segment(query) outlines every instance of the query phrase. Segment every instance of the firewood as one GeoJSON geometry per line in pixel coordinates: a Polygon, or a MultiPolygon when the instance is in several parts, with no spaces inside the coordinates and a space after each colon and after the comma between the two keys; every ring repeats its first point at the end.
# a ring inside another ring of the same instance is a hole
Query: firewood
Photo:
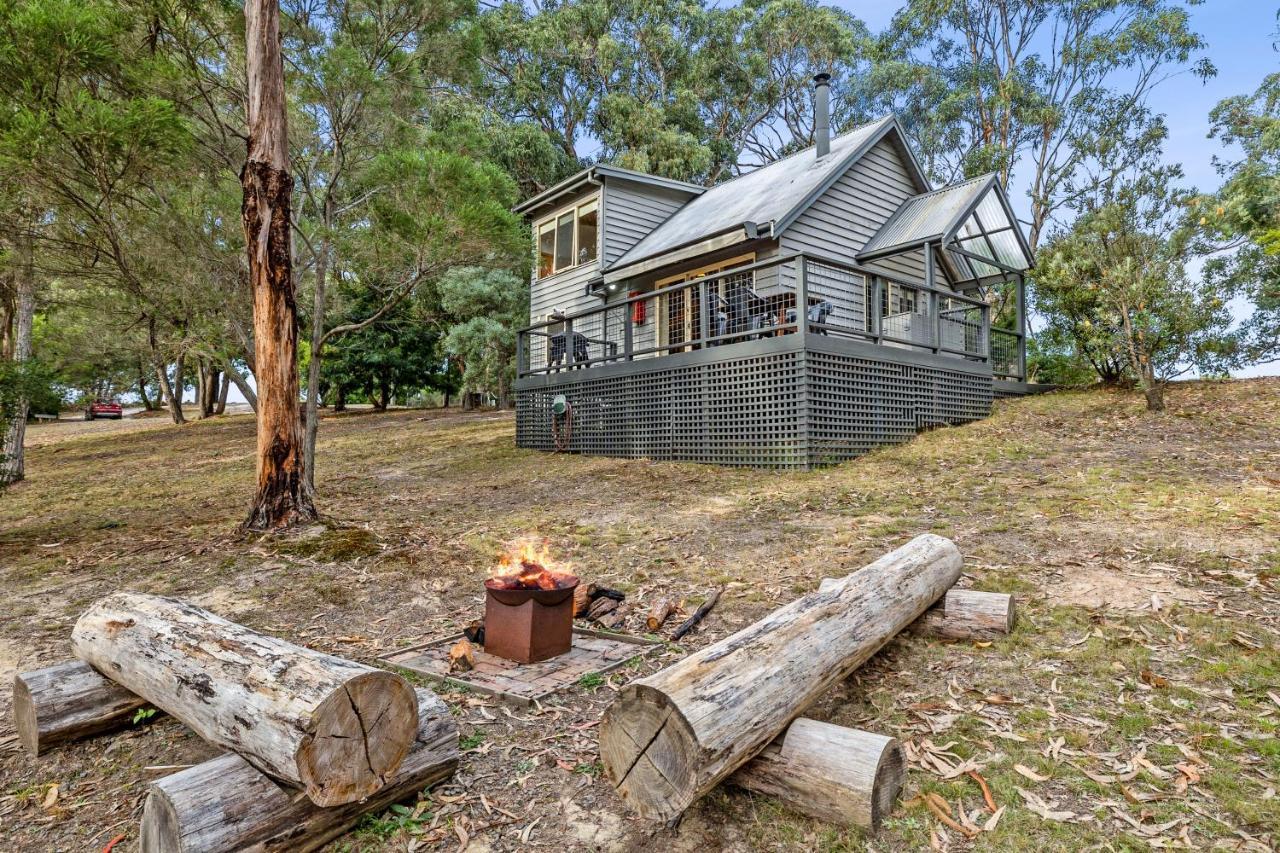
{"type": "Polygon", "coordinates": [[[483,646],[484,642],[484,625],[483,620],[473,620],[463,631],[464,637],[472,643],[483,646]]]}
{"type": "Polygon", "coordinates": [[[615,602],[610,601],[615,606],[598,619],[598,623],[604,628],[608,630],[612,630],[616,628],[625,620],[628,609],[625,605],[619,605],[615,602]]]}
{"type": "Polygon", "coordinates": [[[588,611],[589,618],[598,621],[604,616],[618,608],[618,602],[610,598],[602,597],[595,600],[590,607],[588,611]]]}
{"type": "Polygon", "coordinates": [[[675,610],[675,601],[671,598],[667,597],[660,599],[651,606],[646,616],[646,627],[651,632],[657,631],[675,610]]]}
{"type": "Polygon", "coordinates": [[[728,780],[732,784],[779,800],[797,812],[831,823],[877,830],[882,818],[892,810],[905,780],[905,763],[901,745],[893,738],[800,717],[752,760],[737,770],[728,780]]]}
{"type": "Polygon", "coordinates": [[[465,637],[454,644],[448,654],[450,672],[459,671],[463,672],[473,670],[475,665],[474,654],[474,646],[465,637]]]}
{"type": "Polygon", "coordinates": [[[59,744],[128,726],[138,711],[148,708],[148,702],[103,676],[83,661],[71,660],[47,668],[19,674],[14,678],[13,705],[16,730],[20,741],[34,758],[59,744]]]}
{"type": "Polygon", "coordinates": [[[626,599],[625,593],[619,590],[607,587],[597,585],[593,585],[592,596],[593,600],[603,597],[608,598],[620,603],[626,599]]]}
{"type": "Polygon", "coordinates": [[[364,814],[376,813],[452,776],[460,757],[458,726],[446,705],[428,689],[417,689],[419,727],[414,745],[388,784],[364,801],[320,809],[296,790],[266,776],[236,754],[229,753],[151,783],[141,822],[141,848],[144,853],[169,853],[173,851],[200,851],[206,853],[249,850],[298,853],[318,849],[356,824],[364,814]]]}
{"type": "Polygon", "coordinates": [[[644,818],[670,820],[761,751],[816,698],[861,665],[944,594],[958,580],[963,560],[955,544],[941,537],[926,533],[860,570],[832,589],[808,594],[746,628],[624,688],[604,714],[600,727],[600,749],[605,772],[626,803],[644,818]]]}
{"type": "Polygon", "coordinates": [[[414,691],[403,677],[312,650],[249,630],[187,603],[164,597],[119,592],[98,602],[79,619],[71,635],[74,654],[133,693],[180,720],[205,740],[236,751],[258,768],[286,782],[302,786],[316,805],[331,806],[359,800],[378,791],[395,772],[413,742],[419,725],[414,691]]]}
{"type": "MultiPolygon", "coordinates": [[[[923,614],[908,628],[912,634],[947,639],[968,639],[987,640],[1009,634],[1014,626],[1016,615],[1014,597],[1008,594],[953,588],[947,592],[943,599],[923,614]]],[[[826,578],[821,582],[819,590],[827,591],[843,583],[845,579],[826,578]]]]}
{"type": "Polygon", "coordinates": [[[672,641],[677,641],[695,628],[717,603],[724,588],[717,588],[697,610],[671,634],[672,641]]]}
{"type": "Polygon", "coordinates": [[[586,615],[593,601],[593,593],[596,588],[595,584],[591,583],[579,583],[574,592],[574,617],[579,618],[586,615]]]}

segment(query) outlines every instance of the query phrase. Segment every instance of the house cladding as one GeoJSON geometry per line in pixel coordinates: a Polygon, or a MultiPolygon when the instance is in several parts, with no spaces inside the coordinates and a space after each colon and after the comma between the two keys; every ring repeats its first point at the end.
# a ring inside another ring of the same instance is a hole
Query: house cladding
{"type": "Polygon", "coordinates": [[[988,416],[993,397],[1010,389],[993,381],[988,308],[969,291],[956,290],[945,264],[929,263],[942,242],[908,245],[860,264],[859,257],[897,215],[933,195],[893,118],[885,118],[834,139],[825,158],[806,150],[708,190],[606,166],[595,166],[517,208],[537,225],[593,198],[601,205],[597,259],[531,281],[531,328],[522,332],[517,398],[517,443],[522,447],[614,456],[781,468],[808,468],[854,457],[880,445],[908,440],[921,429],[988,416]],[[745,299],[752,306],[751,328],[742,332],[733,306],[745,299]],[[567,416],[552,410],[560,395],[571,405],[567,416]]]}

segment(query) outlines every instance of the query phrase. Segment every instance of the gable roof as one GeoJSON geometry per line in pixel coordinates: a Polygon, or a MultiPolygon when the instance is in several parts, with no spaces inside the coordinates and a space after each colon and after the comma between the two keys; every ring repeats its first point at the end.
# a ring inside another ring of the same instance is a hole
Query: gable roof
{"type": "Polygon", "coordinates": [[[1034,265],[1033,255],[1014,214],[1003,187],[994,172],[906,199],[856,256],[859,262],[867,262],[931,244],[939,244],[960,282],[978,282],[1029,269],[1034,265]]]}
{"type": "Polygon", "coordinates": [[[515,206],[512,211],[520,215],[531,216],[538,210],[552,205],[561,198],[591,184],[598,184],[601,177],[611,177],[679,191],[693,196],[702,194],[706,187],[605,164],[595,164],[546,189],[515,206]]]}
{"type": "MultiPolygon", "coordinates": [[[[895,117],[887,116],[878,121],[859,127],[832,140],[829,155],[818,159],[811,147],[710,188],[689,202],[642,239],[608,268],[614,271],[703,240],[739,229],[777,235],[806,209],[864,154],[890,131],[896,131],[903,140],[902,130],[895,117]]],[[[914,159],[908,155],[909,167],[920,186],[927,188],[928,184],[914,159]]]]}

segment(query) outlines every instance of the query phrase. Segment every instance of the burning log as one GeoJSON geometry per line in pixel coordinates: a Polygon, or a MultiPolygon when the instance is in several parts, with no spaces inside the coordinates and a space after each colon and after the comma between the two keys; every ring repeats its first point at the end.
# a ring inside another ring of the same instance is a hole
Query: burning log
{"type": "Polygon", "coordinates": [[[13,692],[15,726],[20,741],[33,757],[38,757],[56,745],[127,726],[138,711],[148,707],[148,702],[106,678],[83,661],[73,660],[15,676],[13,692]]]}
{"type": "Polygon", "coordinates": [[[446,705],[430,691],[420,688],[417,693],[419,727],[413,747],[386,785],[366,800],[324,809],[262,773],[232,752],[151,783],[141,822],[141,848],[143,852],[198,851],[205,853],[251,849],[258,851],[304,851],[316,850],[352,827],[365,814],[378,812],[452,776],[460,757],[458,728],[446,705]]]}
{"type": "Polygon", "coordinates": [[[289,783],[299,784],[316,805],[334,806],[359,800],[378,791],[395,772],[413,742],[419,725],[414,691],[402,677],[262,635],[187,603],[164,597],[119,592],[98,602],[81,617],[71,634],[74,654],[131,691],[180,720],[204,739],[236,751],[262,770],[289,783]]]}
{"type": "Polygon", "coordinates": [[[605,771],[625,801],[643,818],[672,819],[758,753],[816,698],[863,663],[932,604],[958,580],[963,560],[955,544],[941,537],[926,533],[853,574],[838,586],[804,596],[745,629],[690,656],[668,668],[628,685],[607,709],[600,726],[600,748],[605,771]]]}
{"type": "Polygon", "coordinates": [[[905,763],[901,747],[894,738],[804,718],[793,721],[784,734],[727,779],[734,785],[776,798],[798,812],[831,823],[877,830],[882,817],[891,811],[905,780],[905,763]]]}
{"type": "Polygon", "coordinates": [[[656,632],[676,609],[676,601],[670,597],[660,599],[651,606],[646,616],[646,627],[651,632],[656,632]]]}

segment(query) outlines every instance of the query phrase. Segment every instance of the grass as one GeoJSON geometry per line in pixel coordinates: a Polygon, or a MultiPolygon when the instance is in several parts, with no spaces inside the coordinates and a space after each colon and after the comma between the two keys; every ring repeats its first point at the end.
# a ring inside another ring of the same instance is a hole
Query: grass
{"type": "MultiPolygon", "coordinates": [[[[1137,395],[1100,391],[1062,393],[999,404],[993,418],[960,428],[940,429],[833,469],[791,474],[532,453],[514,448],[510,416],[399,412],[326,418],[320,435],[318,488],[325,523],[286,536],[243,538],[235,532],[253,485],[251,419],[243,417],[42,443],[28,459],[29,478],[0,500],[0,581],[8,597],[0,631],[1,672],[62,660],[73,620],[97,597],[124,586],[193,599],[239,621],[339,655],[373,662],[381,653],[456,632],[478,614],[475,590],[506,541],[536,531],[584,577],[623,590],[639,605],[626,631],[638,634],[645,604],[658,593],[682,598],[688,613],[717,585],[726,591],[704,624],[683,640],[601,678],[588,676],[543,708],[513,711],[476,692],[441,692],[466,735],[461,774],[429,810],[372,816],[338,848],[457,847],[456,827],[507,849],[536,818],[527,841],[575,849],[602,847],[915,851],[944,841],[953,849],[1007,850],[1146,849],[1153,844],[1264,850],[1280,844],[1280,596],[1280,381],[1178,384],[1166,416],[1145,415],[1137,395]],[[981,645],[902,636],[805,714],[898,737],[918,758],[929,745],[975,765],[1004,812],[996,828],[969,841],[942,825],[917,797],[932,791],[979,825],[989,818],[976,780],[913,762],[904,796],[876,837],[803,818],[767,798],[721,786],[698,804],[676,830],[644,828],[630,819],[601,776],[596,748],[599,716],[621,684],[729,633],[926,530],[953,537],[966,555],[964,585],[1017,594],[1020,620],[1012,635],[981,645]],[[1059,821],[1036,813],[1019,789],[1074,817],[1059,821]],[[579,800],[596,834],[585,839],[564,798],[579,800]]],[[[92,739],[33,761],[0,751],[0,812],[14,846],[102,847],[99,830],[146,789],[145,766],[200,761],[214,753],[169,719],[118,737],[92,739]],[[54,781],[77,808],[46,814],[40,800],[54,781]]]]}

